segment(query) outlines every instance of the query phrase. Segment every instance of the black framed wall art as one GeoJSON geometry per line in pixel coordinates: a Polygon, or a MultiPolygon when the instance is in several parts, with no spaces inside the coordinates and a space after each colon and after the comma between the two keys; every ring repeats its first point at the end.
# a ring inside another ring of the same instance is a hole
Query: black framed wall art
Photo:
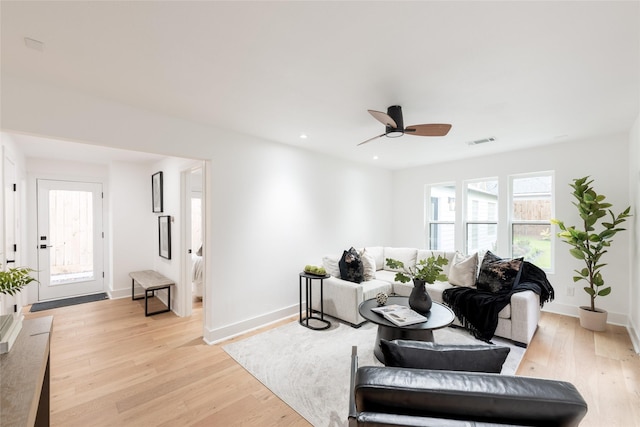
{"type": "Polygon", "coordinates": [[[158,219],[159,246],[159,256],[167,259],[171,259],[171,216],[159,216],[158,219]]]}
{"type": "Polygon", "coordinates": [[[152,212],[157,213],[163,213],[163,172],[161,171],[152,175],[152,212]]]}

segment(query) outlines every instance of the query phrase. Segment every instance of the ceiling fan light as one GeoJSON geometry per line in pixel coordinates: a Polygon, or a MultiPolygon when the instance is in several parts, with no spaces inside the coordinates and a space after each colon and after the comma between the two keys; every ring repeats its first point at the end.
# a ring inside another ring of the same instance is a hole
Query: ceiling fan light
{"type": "Polygon", "coordinates": [[[402,136],[404,133],[403,131],[397,130],[392,130],[388,132],[387,131],[386,136],[390,138],[394,138],[402,136]]]}

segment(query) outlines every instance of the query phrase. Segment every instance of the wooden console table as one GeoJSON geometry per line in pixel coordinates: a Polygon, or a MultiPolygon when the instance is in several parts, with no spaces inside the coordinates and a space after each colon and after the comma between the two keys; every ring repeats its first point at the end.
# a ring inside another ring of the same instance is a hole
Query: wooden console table
{"type": "Polygon", "coordinates": [[[171,286],[176,285],[173,281],[161,274],[153,270],[145,270],[130,273],[129,275],[132,279],[132,300],[145,299],[145,316],[148,316],[161,313],[169,312],[171,308],[171,286]],[[150,312],[148,310],[148,297],[155,297],[155,292],[162,289],[167,289],[168,293],[167,305],[166,309],[150,312]],[[136,297],[134,291],[134,287],[137,282],[145,291],[144,296],[136,297]]]}
{"type": "Polygon", "coordinates": [[[12,348],[8,353],[0,355],[0,426],[49,426],[50,398],[50,369],[49,365],[50,337],[52,328],[53,316],[47,316],[23,321],[22,328],[12,348]]]}

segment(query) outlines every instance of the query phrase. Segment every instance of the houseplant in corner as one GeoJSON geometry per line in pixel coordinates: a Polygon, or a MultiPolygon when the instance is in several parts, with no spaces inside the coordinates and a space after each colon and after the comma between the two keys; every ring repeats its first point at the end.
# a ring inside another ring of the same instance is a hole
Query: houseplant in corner
{"type": "Polygon", "coordinates": [[[409,306],[417,312],[424,314],[430,311],[432,304],[431,299],[425,288],[425,283],[432,284],[436,281],[447,281],[446,275],[442,273],[442,266],[447,265],[449,261],[440,255],[436,256],[432,256],[426,259],[422,259],[416,263],[415,268],[405,267],[404,262],[390,258],[386,258],[386,265],[394,270],[403,269],[404,271],[396,272],[395,280],[404,283],[414,280],[414,287],[409,297],[409,306]]]}
{"type": "Polygon", "coordinates": [[[602,331],[606,330],[607,311],[596,308],[595,303],[596,297],[603,297],[610,294],[612,288],[605,285],[601,270],[605,265],[600,258],[605,254],[617,232],[626,230],[618,226],[630,216],[630,206],[616,216],[611,209],[612,205],[604,201],[606,196],[596,193],[592,185],[593,180],[586,177],[574,179],[570,185],[573,189],[574,203],[583,222],[575,226],[566,226],[563,221],[552,219],[552,223],[557,225],[561,231],[556,235],[571,246],[570,252],[572,256],[584,262],[584,269],[574,270],[576,274],[573,278],[574,283],[583,280],[589,284],[583,288],[590,297],[590,306],[581,306],[579,311],[581,327],[596,331],[602,331]]]}

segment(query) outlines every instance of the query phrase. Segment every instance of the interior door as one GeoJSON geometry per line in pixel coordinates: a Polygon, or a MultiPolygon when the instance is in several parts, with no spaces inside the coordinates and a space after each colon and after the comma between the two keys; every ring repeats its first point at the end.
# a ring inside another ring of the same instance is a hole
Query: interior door
{"type": "Polygon", "coordinates": [[[39,300],[59,299],[74,296],[103,292],[104,288],[102,207],[102,183],[37,179],[37,187],[38,209],[37,208],[38,240],[39,300]]]}

